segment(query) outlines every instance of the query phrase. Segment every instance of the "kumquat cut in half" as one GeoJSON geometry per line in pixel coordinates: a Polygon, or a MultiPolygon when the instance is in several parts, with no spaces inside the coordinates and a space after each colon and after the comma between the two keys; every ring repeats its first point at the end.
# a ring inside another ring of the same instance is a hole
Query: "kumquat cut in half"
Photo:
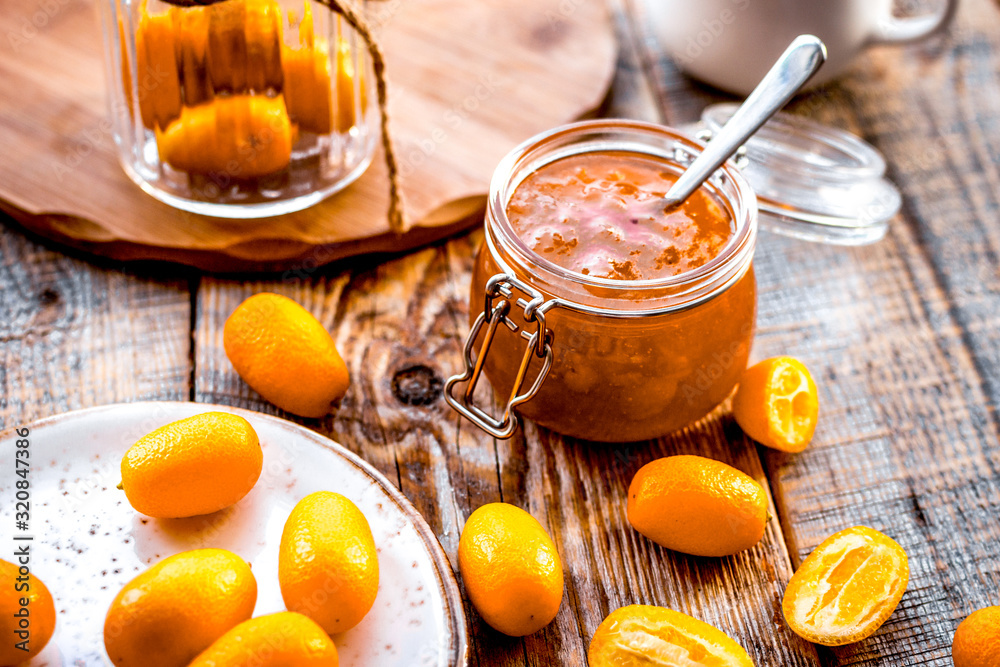
{"type": "Polygon", "coordinates": [[[809,371],[800,361],[788,356],[780,356],[765,360],[747,369],[741,378],[733,402],[733,415],[745,433],[765,446],[792,453],[800,452],[807,447],[813,436],[817,424],[819,404],[817,388],[809,371]]]}
{"type": "Polygon", "coordinates": [[[907,555],[900,545],[879,531],[863,526],[857,526],[839,532],[827,538],[808,556],[791,578],[785,592],[782,606],[785,619],[794,632],[809,641],[828,646],[839,646],[856,642],[873,635],[893,612],[906,590],[909,574],[907,555]]]}
{"type": "Polygon", "coordinates": [[[658,606],[630,605],[614,611],[599,625],[591,641],[587,655],[589,667],[753,667],[754,663],[744,649],[722,631],[704,622],[682,613],[658,606]]]}

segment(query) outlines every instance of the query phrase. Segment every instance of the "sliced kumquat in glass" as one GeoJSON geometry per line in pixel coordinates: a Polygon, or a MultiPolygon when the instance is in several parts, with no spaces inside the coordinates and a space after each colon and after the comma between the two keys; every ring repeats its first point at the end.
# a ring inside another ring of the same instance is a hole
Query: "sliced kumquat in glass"
{"type": "Polygon", "coordinates": [[[907,555],[899,544],[879,531],[863,526],[857,526],[839,532],[824,540],[805,560],[792,577],[785,592],[782,606],[785,619],[795,633],[812,642],[828,646],[838,646],[859,641],[875,633],[895,609],[907,587],[909,572],[907,555]]]}
{"type": "Polygon", "coordinates": [[[799,361],[789,356],[780,356],[760,362],[745,371],[733,400],[733,413],[736,420],[747,435],[766,446],[788,452],[800,452],[808,445],[813,436],[818,418],[818,391],[809,370],[799,361]]]}
{"type": "Polygon", "coordinates": [[[743,648],[719,629],[685,614],[662,607],[643,605],[630,605],[614,611],[599,625],[590,644],[587,656],[589,667],[753,667],[754,663],[743,648]]]}

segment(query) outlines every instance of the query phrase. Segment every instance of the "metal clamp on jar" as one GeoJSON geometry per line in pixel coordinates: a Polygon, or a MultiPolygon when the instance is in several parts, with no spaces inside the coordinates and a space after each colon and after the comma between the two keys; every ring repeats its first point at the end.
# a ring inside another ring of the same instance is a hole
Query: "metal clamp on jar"
{"type": "Polygon", "coordinates": [[[517,428],[517,418],[513,411],[517,406],[530,400],[536,393],[547,375],[552,363],[551,333],[545,326],[545,312],[556,304],[556,300],[546,301],[542,294],[511,274],[498,274],[489,279],[485,288],[484,309],[475,320],[465,346],[466,371],[463,375],[449,378],[446,396],[449,404],[494,437],[509,438],[517,428]],[[499,421],[473,404],[473,395],[498,328],[501,323],[528,341],[504,412],[499,421]],[[523,310],[522,321],[536,325],[533,334],[517,326],[508,316],[515,290],[529,297],[530,301],[520,298],[516,298],[516,305],[523,310]],[[542,360],[542,364],[528,390],[521,393],[533,356],[542,360]],[[460,382],[468,383],[462,400],[456,400],[451,392],[453,387],[460,382]],[[474,347],[484,324],[487,325],[478,355],[473,357],[474,347]]]}

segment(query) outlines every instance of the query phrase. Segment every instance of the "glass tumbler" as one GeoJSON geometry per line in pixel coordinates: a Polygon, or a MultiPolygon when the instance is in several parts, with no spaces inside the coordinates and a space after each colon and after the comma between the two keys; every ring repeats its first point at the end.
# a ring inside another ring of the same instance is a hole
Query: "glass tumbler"
{"type": "Polygon", "coordinates": [[[225,0],[203,6],[180,6],[157,0],[106,0],[102,3],[110,112],[119,158],[126,173],[147,193],[184,211],[230,218],[253,218],[276,215],[306,208],[340,190],[362,174],[373,157],[379,130],[372,66],[363,42],[341,17],[311,0],[225,0]]]}

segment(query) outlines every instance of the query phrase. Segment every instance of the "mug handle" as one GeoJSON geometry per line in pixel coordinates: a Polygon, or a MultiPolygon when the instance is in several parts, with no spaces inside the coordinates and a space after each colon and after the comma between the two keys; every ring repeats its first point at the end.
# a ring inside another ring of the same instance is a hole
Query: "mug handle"
{"type": "Polygon", "coordinates": [[[938,13],[914,17],[898,18],[891,15],[882,20],[877,27],[872,43],[877,44],[903,43],[920,40],[930,36],[943,29],[953,20],[958,6],[958,0],[944,0],[944,5],[938,13]]]}

